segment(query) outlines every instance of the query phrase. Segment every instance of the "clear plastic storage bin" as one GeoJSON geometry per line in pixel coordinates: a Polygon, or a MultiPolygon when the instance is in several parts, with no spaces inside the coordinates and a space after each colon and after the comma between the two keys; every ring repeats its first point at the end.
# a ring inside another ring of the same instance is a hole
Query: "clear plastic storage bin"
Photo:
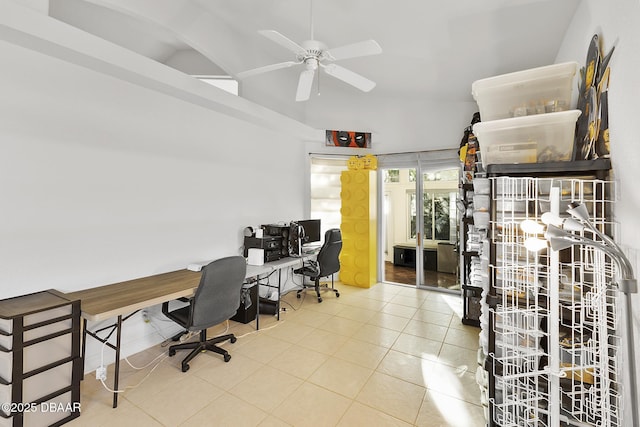
{"type": "Polygon", "coordinates": [[[473,131],[479,142],[484,166],[491,164],[518,163],[540,163],[556,161],[570,161],[572,158],[575,127],[576,122],[581,113],[578,109],[561,112],[476,123],[473,127],[473,131]]]}
{"type": "Polygon", "coordinates": [[[572,99],[573,82],[578,66],[577,62],[566,62],[497,76],[475,81],[472,85],[472,94],[479,107],[481,120],[488,121],[535,114],[555,112],[568,110],[572,99]]]}

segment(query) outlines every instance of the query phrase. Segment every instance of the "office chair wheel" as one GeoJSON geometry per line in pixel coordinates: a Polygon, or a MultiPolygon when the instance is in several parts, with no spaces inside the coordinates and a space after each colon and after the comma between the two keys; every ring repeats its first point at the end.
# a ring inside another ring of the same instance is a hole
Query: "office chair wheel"
{"type": "Polygon", "coordinates": [[[318,297],[318,303],[321,303],[323,301],[321,297],[318,297]]]}
{"type": "Polygon", "coordinates": [[[237,340],[238,339],[234,336],[230,338],[230,341],[232,344],[236,342],[237,340]]]}
{"type": "Polygon", "coordinates": [[[229,362],[231,358],[231,355],[227,354],[224,355],[224,360],[225,362],[229,362]]]}
{"type": "Polygon", "coordinates": [[[175,349],[171,349],[170,347],[169,352],[169,356],[171,357],[175,355],[176,354],[176,350],[175,349]]]}
{"type": "Polygon", "coordinates": [[[338,292],[336,292],[336,297],[340,297],[340,293],[338,292]]]}
{"type": "Polygon", "coordinates": [[[183,364],[182,367],[182,372],[186,372],[189,370],[190,366],[187,364],[183,364]]]}
{"type": "Polygon", "coordinates": [[[301,298],[301,294],[299,293],[296,294],[297,299],[300,299],[301,298]]]}

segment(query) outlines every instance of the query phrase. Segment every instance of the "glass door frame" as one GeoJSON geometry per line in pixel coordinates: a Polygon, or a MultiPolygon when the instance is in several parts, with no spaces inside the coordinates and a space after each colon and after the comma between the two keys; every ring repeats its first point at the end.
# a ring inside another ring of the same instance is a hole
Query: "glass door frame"
{"type": "Polygon", "coordinates": [[[385,269],[384,265],[385,261],[386,237],[387,235],[385,209],[384,207],[385,195],[384,171],[392,169],[415,169],[416,173],[416,178],[414,190],[416,195],[416,258],[416,281],[414,284],[417,288],[424,289],[435,289],[424,284],[424,259],[423,255],[424,243],[422,237],[424,234],[424,219],[423,192],[424,186],[422,178],[422,172],[417,158],[413,164],[408,163],[403,166],[383,167],[378,169],[377,177],[378,199],[382,202],[377,205],[378,213],[378,242],[383,243],[378,245],[378,282],[385,282],[385,269]]]}
{"type": "MultiPolygon", "coordinates": [[[[425,281],[424,260],[424,174],[435,169],[433,166],[427,167],[423,167],[420,160],[420,153],[415,153],[415,157],[411,159],[406,157],[400,161],[382,165],[379,164],[377,176],[377,197],[380,202],[377,205],[377,238],[380,243],[378,246],[378,269],[377,274],[379,282],[385,282],[385,266],[386,232],[386,219],[384,209],[385,186],[384,179],[384,171],[392,169],[415,169],[416,173],[415,191],[416,197],[416,232],[420,234],[416,238],[416,280],[415,284],[416,288],[429,290],[446,293],[457,294],[461,291],[454,289],[448,289],[435,286],[426,285],[425,281]]],[[[456,156],[453,161],[445,161],[441,163],[442,170],[453,169],[458,166],[456,156]]]]}

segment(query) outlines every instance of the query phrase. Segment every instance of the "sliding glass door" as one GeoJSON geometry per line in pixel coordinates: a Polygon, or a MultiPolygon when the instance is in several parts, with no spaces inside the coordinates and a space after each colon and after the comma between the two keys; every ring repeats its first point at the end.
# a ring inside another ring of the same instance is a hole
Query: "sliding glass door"
{"type": "Polygon", "coordinates": [[[457,277],[457,230],[458,226],[456,200],[458,189],[458,167],[455,157],[448,152],[444,161],[436,163],[420,162],[420,152],[399,156],[384,156],[381,161],[380,174],[380,198],[382,205],[380,211],[380,232],[381,242],[379,275],[383,281],[413,285],[426,288],[442,290],[453,290],[459,288],[457,277]]]}
{"type": "Polygon", "coordinates": [[[414,285],[418,284],[416,272],[421,261],[417,256],[416,223],[417,205],[416,198],[416,168],[394,168],[381,170],[382,177],[383,211],[381,224],[383,229],[383,258],[383,281],[414,285]]]}
{"type": "Polygon", "coordinates": [[[423,232],[421,241],[424,259],[422,281],[420,285],[445,289],[460,289],[457,278],[458,262],[457,248],[458,232],[458,225],[456,200],[458,192],[458,168],[422,173],[422,180],[423,232]]]}

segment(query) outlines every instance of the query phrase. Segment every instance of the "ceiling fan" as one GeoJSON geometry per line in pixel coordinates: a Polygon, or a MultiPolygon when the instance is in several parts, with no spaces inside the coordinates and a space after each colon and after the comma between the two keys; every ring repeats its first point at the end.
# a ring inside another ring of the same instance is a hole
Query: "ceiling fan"
{"type": "Polygon", "coordinates": [[[330,49],[323,43],[314,39],[313,24],[313,4],[311,1],[310,14],[311,38],[299,44],[291,40],[275,30],[265,30],[259,31],[260,34],[291,51],[295,54],[295,60],[278,63],[241,72],[236,75],[238,79],[242,79],[259,74],[293,66],[304,64],[305,69],[300,73],[296,95],[296,101],[305,101],[309,99],[316,70],[321,67],[329,75],[345,82],[367,93],[374,88],[376,83],[354,72],[333,63],[333,61],[358,57],[380,54],[382,50],[379,44],[373,40],[368,40],[330,49]]]}

